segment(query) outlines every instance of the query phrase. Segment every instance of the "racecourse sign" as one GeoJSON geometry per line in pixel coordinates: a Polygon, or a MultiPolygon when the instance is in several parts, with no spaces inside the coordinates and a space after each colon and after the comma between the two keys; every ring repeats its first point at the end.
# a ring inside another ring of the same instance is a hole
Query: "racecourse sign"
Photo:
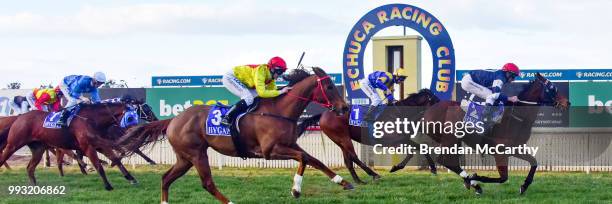
{"type": "Polygon", "coordinates": [[[412,28],[421,34],[426,40],[431,48],[433,63],[433,68],[432,81],[430,88],[441,100],[450,100],[453,92],[453,82],[455,71],[455,62],[454,49],[448,32],[439,20],[428,12],[420,8],[414,6],[403,4],[389,4],[374,9],[366,14],[354,25],[349,34],[346,41],[342,57],[344,82],[348,95],[352,102],[364,101],[367,97],[360,89],[359,80],[365,77],[363,61],[365,48],[370,39],[376,33],[384,28],[392,26],[403,26],[412,28]]]}
{"type": "MultiPolygon", "coordinates": [[[[156,76],[152,77],[152,87],[165,87],[169,86],[172,87],[209,86],[223,86],[222,81],[222,75],[208,75],[206,76],[156,76]]],[[[340,85],[342,82],[342,75],[338,73],[331,73],[327,75],[329,75],[336,85],[340,85]]],[[[289,84],[280,77],[276,81],[277,85],[285,85],[289,84]]]]}
{"type": "MultiPolygon", "coordinates": [[[[526,81],[535,79],[536,73],[539,73],[543,76],[550,80],[557,81],[592,80],[612,80],[612,69],[531,69],[527,70],[523,69],[520,75],[515,79],[518,81],[526,81]]],[[[457,78],[456,80],[460,81],[465,74],[472,70],[457,70],[456,73],[457,78]]]]}

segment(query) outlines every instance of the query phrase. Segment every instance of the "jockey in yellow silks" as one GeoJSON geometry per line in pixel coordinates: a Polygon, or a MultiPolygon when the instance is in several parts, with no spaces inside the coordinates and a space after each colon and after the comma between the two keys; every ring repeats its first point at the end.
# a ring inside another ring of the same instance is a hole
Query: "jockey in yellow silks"
{"type": "Polygon", "coordinates": [[[221,123],[228,126],[234,120],[238,113],[244,112],[249,106],[253,104],[255,97],[268,98],[273,98],[289,91],[291,87],[286,87],[281,90],[277,90],[275,80],[286,71],[287,67],[285,61],[279,57],[272,57],[267,64],[236,66],[222,77],[222,83],[231,93],[241,98],[227,113],[224,117],[221,123]]]}

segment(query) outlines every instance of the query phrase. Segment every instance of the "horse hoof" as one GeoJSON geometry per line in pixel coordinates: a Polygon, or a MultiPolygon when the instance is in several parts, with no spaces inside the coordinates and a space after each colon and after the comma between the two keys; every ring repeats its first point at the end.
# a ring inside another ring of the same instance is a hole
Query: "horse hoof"
{"type": "Polygon", "coordinates": [[[371,176],[373,177],[373,181],[377,181],[381,180],[382,177],[380,175],[376,174],[377,175],[371,176]]]}
{"type": "Polygon", "coordinates": [[[524,195],[527,189],[526,187],[521,185],[520,190],[520,195],[524,195]]]}
{"type": "Polygon", "coordinates": [[[392,173],[402,169],[402,167],[397,166],[393,166],[390,171],[390,173],[392,173]]]}
{"type": "Polygon", "coordinates": [[[344,190],[354,190],[354,188],[352,184],[351,183],[347,183],[344,187],[344,190]]]}
{"type": "Polygon", "coordinates": [[[483,190],[480,185],[476,184],[478,185],[473,186],[475,190],[476,195],[481,195],[483,192],[483,190]]]}
{"type": "Polygon", "coordinates": [[[135,180],[130,180],[130,184],[133,185],[137,185],[140,183],[138,181],[134,179],[135,180]]]}
{"type": "Polygon", "coordinates": [[[471,187],[471,182],[468,178],[464,178],[464,186],[468,191],[471,187]]]}
{"type": "Polygon", "coordinates": [[[297,199],[298,198],[300,197],[301,193],[298,191],[294,189],[292,189],[291,192],[292,196],[297,199]]]}
{"type": "Polygon", "coordinates": [[[108,191],[112,191],[113,189],[114,188],[110,185],[106,185],[108,186],[105,186],[105,189],[108,191]]]}

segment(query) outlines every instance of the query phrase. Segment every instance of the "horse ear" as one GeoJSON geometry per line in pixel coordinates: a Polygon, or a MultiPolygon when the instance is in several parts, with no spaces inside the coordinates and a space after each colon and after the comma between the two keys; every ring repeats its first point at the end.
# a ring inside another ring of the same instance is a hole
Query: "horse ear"
{"type": "Polygon", "coordinates": [[[544,79],[544,77],[538,72],[536,72],[536,77],[541,80],[543,81],[544,79]]]}
{"type": "Polygon", "coordinates": [[[318,76],[323,76],[327,75],[325,71],[322,68],[318,67],[312,67],[314,73],[318,76]]]}

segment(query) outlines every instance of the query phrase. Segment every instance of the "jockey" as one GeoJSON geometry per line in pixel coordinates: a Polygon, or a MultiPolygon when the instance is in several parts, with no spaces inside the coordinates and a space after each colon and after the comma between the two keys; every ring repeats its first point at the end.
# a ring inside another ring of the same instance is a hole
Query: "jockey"
{"type": "Polygon", "coordinates": [[[61,98],[63,94],[60,90],[60,87],[52,88],[41,89],[37,88],[33,90],[33,92],[25,96],[30,104],[34,104],[33,107],[34,110],[41,110],[46,112],[50,111],[55,113],[61,109],[61,98]]]}
{"type": "MultiPolygon", "coordinates": [[[[99,86],[106,82],[106,77],[104,73],[100,72],[95,72],[93,77],[82,75],[70,75],[65,77],[60,84],[59,87],[64,96],[68,101],[64,108],[68,109],[74,106],[80,102],[100,102],[100,97],[97,90],[99,86]],[[82,95],[85,93],[90,93],[90,99],[82,95]]],[[[60,119],[58,122],[59,125],[66,126],[66,121],[69,116],[69,111],[63,111],[60,119]]]]}
{"type": "Polygon", "coordinates": [[[223,85],[233,94],[241,98],[242,99],[232,107],[223,118],[221,123],[228,126],[233,122],[238,113],[244,112],[254,101],[255,97],[269,98],[273,98],[285,93],[292,89],[289,87],[284,87],[281,91],[277,90],[275,80],[286,71],[287,67],[285,61],[279,57],[272,57],[267,64],[253,65],[246,65],[234,67],[231,71],[225,74],[222,78],[223,85]]]}
{"type": "Polygon", "coordinates": [[[501,70],[494,71],[488,70],[474,70],[470,72],[462,78],[461,85],[462,89],[475,95],[485,100],[486,107],[485,116],[487,119],[487,123],[490,122],[491,108],[489,107],[493,105],[498,101],[504,102],[506,101],[517,102],[518,100],[517,96],[513,96],[509,97],[500,92],[504,83],[511,83],[520,73],[519,67],[512,63],[508,63],[503,66],[501,70]]]}
{"type": "Polygon", "coordinates": [[[29,111],[31,104],[28,102],[27,97],[21,96],[15,96],[10,102],[9,104],[15,115],[23,114],[29,111]]]}
{"type": "Polygon", "coordinates": [[[402,83],[407,77],[407,72],[404,68],[399,68],[392,74],[388,72],[382,71],[376,71],[368,75],[368,77],[361,80],[360,85],[363,92],[370,98],[371,102],[370,106],[364,117],[364,120],[370,120],[374,111],[383,101],[380,97],[376,89],[379,89],[383,91],[387,101],[390,103],[394,101],[393,90],[393,85],[402,83]]]}

